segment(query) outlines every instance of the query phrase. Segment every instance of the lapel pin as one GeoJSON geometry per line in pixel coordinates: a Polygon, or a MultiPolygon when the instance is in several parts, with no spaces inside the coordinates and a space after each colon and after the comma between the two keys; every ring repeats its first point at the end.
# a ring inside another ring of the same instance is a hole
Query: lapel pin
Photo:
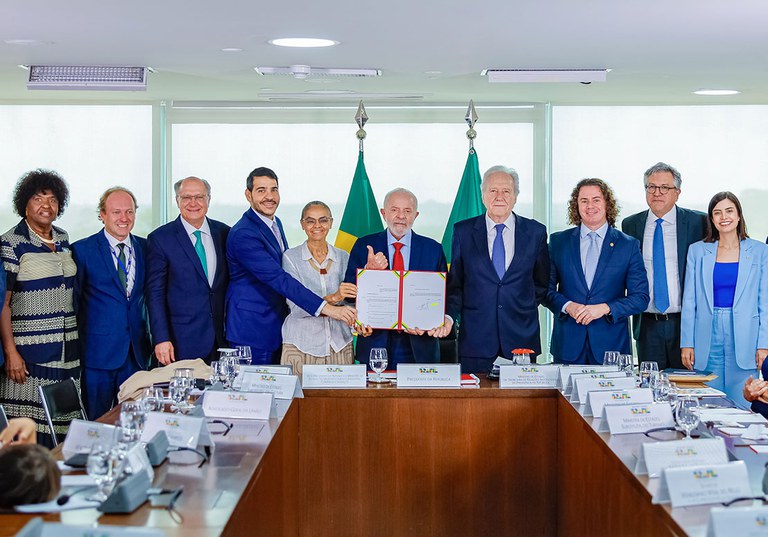
{"type": "Polygon", "coordinates": [[[614,243],[610,243],[610,247],[614,247],[614,243]]]}

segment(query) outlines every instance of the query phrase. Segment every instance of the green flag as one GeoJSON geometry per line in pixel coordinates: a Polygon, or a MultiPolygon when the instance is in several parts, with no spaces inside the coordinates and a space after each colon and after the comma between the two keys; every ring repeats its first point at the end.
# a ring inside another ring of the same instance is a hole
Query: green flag
{"type": "Polygon", "coordinates": [[[442,240],[442,246],[449,265],[451,261],[453,230],[454,224],[462,220],[478,216],[484,213],[485,209],[482,202],[481,189],[481,179],[476,151],[472,148],[469,152],[465,167],[449,219],[442,240]]]}
{"type": "Polygon", "coordinates": [[[363,236],[381,231],[383,227],[377,205],[364,164],[363,152],[361,149],[354,176],[335,243],[336,247],[349,252],[357,239],[363,236]]]}

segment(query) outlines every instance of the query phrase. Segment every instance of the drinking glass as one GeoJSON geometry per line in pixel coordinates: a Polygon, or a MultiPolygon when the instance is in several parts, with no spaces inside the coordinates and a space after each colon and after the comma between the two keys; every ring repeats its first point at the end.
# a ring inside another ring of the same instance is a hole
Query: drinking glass
{"type": "Polygon", "coordinates": [[[515,364],[520,365],[530,365],[531,361],[530,354],[526,353],[523,353],[515,355],[515,361],[514,359],[515,364]]]}
{"type": "Polygon", "coordinates": [[[690,432],[700,424],[700,418],[698,413],[699,407],[699,401],[697,397],[685,396],[679,398],[679,399],[676,411],[676,417],[678,425],[684,430],[688,439],[691,438],[690,432]]]}
{"type": "Polygon", "coordinates": [[[213,361],[212,360],[210,365],[211,369],[211,373],[209,379],[210,384],[214,384],[219,381],[219,371],[220,363],[217,359],[213,361]]]}
{"type": "Polygon", "coordinates": [[[88,476],[94,480],[98,489],[96,494],[88,499],[94,501],[103,502],[108,496],[112,489],[112,487],[118,476],[119,464],[119,456],[117,452],[111,448],[97,442],[92,445],[87,461],[86,469],[88,476]]]}
{"type": "Polygon", "coordinates": [[[123,440],[130,444],[135,443],[140,438],[146,418],[146,410],[140,402],[134,401],[128,401],[121,404],[119,423],[123,430],[124,434],[123,440]]]}
{"type": "Polygon", "coordinates": [[[176,412],[182,412],[186,411],[188,407],[187,400],[189,389],[186,379],[181,377],[172,377],[169,383],[169,396],[172,402],[172,409],[176,412]]]}
{"type": "Polygon", "coordinates": [[[610,366],[618,366],[619,357],[621,353],[618,351],[606,351],[604,354],[603,365],[610,366]]]}
{"type": "Polygon", "coordinates": [[[371,368],[377,375],[375,379],[370,382],[372,382],[380,384],[390,382],[386,379],[382,378],[381,373],[386,369],[388,362],[387,350],[384,348],[372,348],[370,352],[369,364],[371,368]]]}
{"type": "Polygon", "coordinates": [[[227,378],[229,387],[234,389],[235,385],[235,380],[240,372],[240,364],[239,357],[236,353],[226,357],[225,360],[227,363],[227,378]]]}
{"type": "Polygon", "coordinates": [[[648,387],[649,385],[650,377],[653,372],[658,372],[659,370],[657,362],[653,361],[644,361],[640,363],[639,371],[640,379],[640,387],[648,387]]]}
{"type": "Polygon", "coordinates": [[[240,364],[245,365],[251,365],[252,361],[252,352],[250,346],[237,346],[238,355],[240,364]]]}
{"type": "Polygon", "coordinates": [[[632,376],[634,372],[634,362],[632,354],[620,354],[619,356],[618,363],[619,369],[627,374],[627,376],[632,376]]]}
{"type": "Polygon", "coordinates": [[[146,412],[151,412],[162,411],[164,407],[164,398],[163,391],[160,387],[150,386],[144,389],[144,391],[142,395],[141,402],[146,412]]]}

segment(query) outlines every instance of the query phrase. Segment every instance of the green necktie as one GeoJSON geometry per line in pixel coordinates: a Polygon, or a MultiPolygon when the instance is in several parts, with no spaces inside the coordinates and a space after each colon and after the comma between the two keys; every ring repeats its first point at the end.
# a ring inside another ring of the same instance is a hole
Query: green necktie
{"type": "Polygon", "coordinates": [[[117,274],[120,281],[125,291],[127,291],[127,285],[126,262],[126,258],[124,249],[126,245],[123,243],[118,243],[117,245],[120,251],[118,258],[117,274]]]}
{"type": "Polygon", "coordinates": [[[206,278],[208,278],[208,273],[207,260],[205,250],[202,242],[200,229],[193,232],[193,233],[196,238],[196,241],[194,247],[202,265],[206,278]]]}

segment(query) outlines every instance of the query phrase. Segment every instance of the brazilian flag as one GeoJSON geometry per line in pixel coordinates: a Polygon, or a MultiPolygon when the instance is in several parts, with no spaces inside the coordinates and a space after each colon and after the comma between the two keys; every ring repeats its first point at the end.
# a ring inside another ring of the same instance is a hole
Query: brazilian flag
{"type": "Polygon", "coordinates": [[[359,153],[356,169],[335,243],[336,247],[349,252],[358,238],[370,234],[382,231],[383,227],[378,208],[364,164],[362,149],[359,153]]]}
{"type": "Polygon", "coordinates": [[[469,152],[465,167],[449,219],[442,240],[442,245],[448,264],[451,260],[453,231],[454,224],[462,220],[478,216],[484,213],[485,209],[482,202],[481,187],[481,179],[476,151],[472,147],[469,152]]]}

